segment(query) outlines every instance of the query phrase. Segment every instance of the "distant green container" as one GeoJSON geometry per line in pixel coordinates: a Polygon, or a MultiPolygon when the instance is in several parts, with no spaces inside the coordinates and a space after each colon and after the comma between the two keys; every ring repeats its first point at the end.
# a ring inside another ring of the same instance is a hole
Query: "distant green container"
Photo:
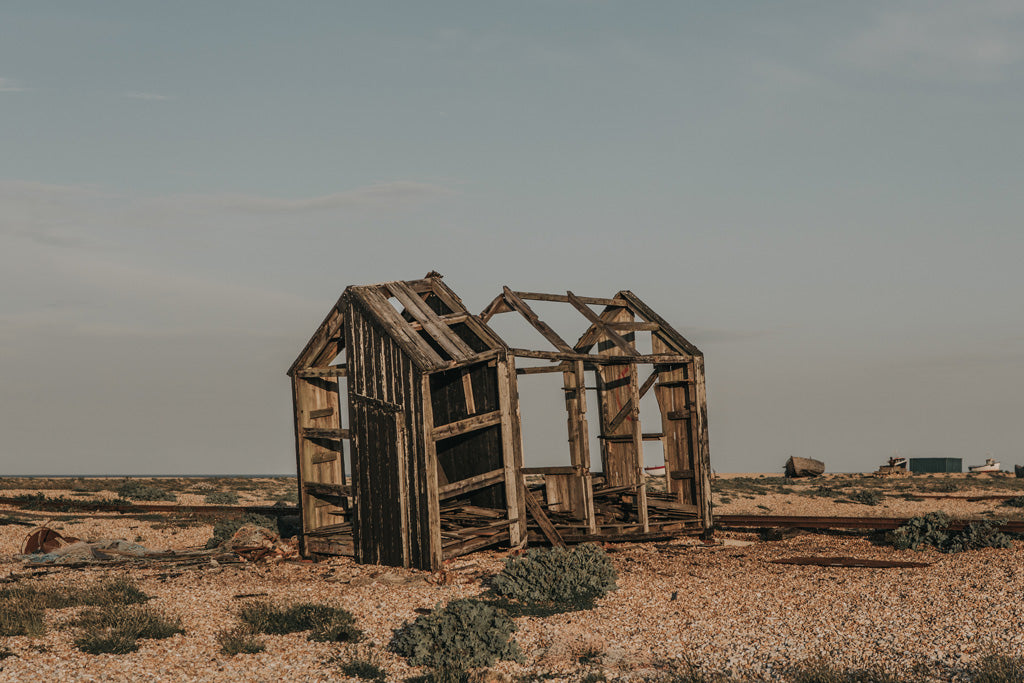
{"type": "Polygon", "coordinates": [[[961,473],[963,470],[962,458],[909,458],[909,468],[912,473],[961,473]]]}

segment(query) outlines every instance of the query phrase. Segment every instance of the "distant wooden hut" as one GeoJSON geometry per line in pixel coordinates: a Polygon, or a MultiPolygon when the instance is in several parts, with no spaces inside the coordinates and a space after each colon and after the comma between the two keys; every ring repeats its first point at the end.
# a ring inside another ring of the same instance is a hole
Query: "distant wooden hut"
{"type": "Polygon", "coordinates": [[[347,287],[291,367],[304,555],[354,555],[359,562],[436,569],[447,559],[499,543],[517,547],[535,539],[557,544],[587,540],[644,539],[710,531],[712,523],[703,354],[628,290],[608,299],[504,290],[479,317],[471,314],[435,272],[422,279],[347,287]],[[516,375],[561,372],[569,430],[570,466],[524,468],[516,375]],[[555,350],[510,349],[487,323],[496,314],[516,311],[552,343],[555,350]],[[526,301],[535,299],[571,303],[589,324],[572,347],[535,314],[526,301]],[[586,373],[592,373],[600,417],[601,471],[591,472],[586,415],[586,373]],[[664,446],[668,492],[650,491],[643,470],[643,440],[659,440],[664,446]],[[639,399],[653,388],[660,410],[661,432],[640,431],[639,399]],[[637,332],[651,332],[652,354],[640,354],[634,339],[637,332]],[[516,369],[515,357],[548,360],[550,365],[516,369]],[[652,369],[643,383],[637,373],[641,365],[652,369]],[[349,442],[351,473],[346,472],[345,442],[349,442]],[[543,475],[538,483],[526,484],[526,475],[543,475]]]}

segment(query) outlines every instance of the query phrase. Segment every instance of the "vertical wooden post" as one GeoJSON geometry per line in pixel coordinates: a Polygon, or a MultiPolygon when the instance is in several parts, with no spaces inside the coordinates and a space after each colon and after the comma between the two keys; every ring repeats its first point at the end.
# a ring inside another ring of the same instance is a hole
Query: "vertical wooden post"
{"type": "Polygon", "coordinates": [[[503,355],[496,362],[502,445],[502,459],[504,470],[506,504],[509,523],[509,542],[511,547],[518,547],[525,543],[528,534],[525,507],[526,503],[520,473],[522,462],[521,432],[518,427],[519,421],[518,395],[514,359],[503,355]]]}
{"type": "Polygon", "coordinates": [[[710,472],[711,474],[708,432],[704,356],[695,356],[692,363],[694,384],[694,400],[693,411],[696,415],[696,461],[699,462],[698,485],[697,489],[705,533],[709,533],[713,526],[713,517],[710,472]]]}
{"type": "Polygon", "coordinates": [[[434,423],[432,405],[432,396],[429,375],[424,375],[421,381],[421,386],[423,413],[423,439],[425,451],[425,462],[428,512],[430,569],[435,571],[441,568],[443,561],[443,551],[441,534],[438,474],[438,462],[435,442],[432,435],[434,423]]]}
{"type": "Polygon", "coordinates": [[[564,391],[567,414],[567,426],[571,463],[576,470],[576,476],[569,485],[577,491],[570,498],[573,515],[586,522],[588,533],[596,533],[596,520],[594,510],[588,427],[586,419],[586,391],[583,361],[573,361],[571,370],[563,372],[564,391]]]}

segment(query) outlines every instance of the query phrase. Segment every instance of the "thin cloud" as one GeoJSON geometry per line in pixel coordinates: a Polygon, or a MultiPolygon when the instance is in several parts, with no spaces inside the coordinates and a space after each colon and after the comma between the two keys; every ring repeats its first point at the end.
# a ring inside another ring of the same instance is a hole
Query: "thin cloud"
{"type": "Polygon", "coordinates": [[[0,78],[0,92],[24,92],[27,88],[22,87],[19,82],[11,79],[4,78],[0,78]]]}
{"type": "Polygon", "coordinates": [[[992,81],[1002,79],[1011,68],[1024,63],[1024,5],[998,1],[962,3],[963,2],[925,3],[913,9],[885,10],[880,13],[872,26],[849,41],[840,52],[846,61],[858,67],[900,75],[938,79],[953,78],[978,81],[992,81]]]}
{"type": "Polygon", "coordinates": [[[257,213],[288,213],[332,210],[350,208],[395,206],[454,194],[449,188],[433,184],[403,181],[398,181],[369,186],[353,190],[308,198],[290,199],[238,194],[206,196],[198,198],[205,203],[212,203],[226,209],[257,213]]]}
{"type": "Polygon", "coordinates": [[[157,93],[149,92],[129,92],[123,94],[123,98],[147,101],[166,101],[173,100],[174,97],[157,93]]]}

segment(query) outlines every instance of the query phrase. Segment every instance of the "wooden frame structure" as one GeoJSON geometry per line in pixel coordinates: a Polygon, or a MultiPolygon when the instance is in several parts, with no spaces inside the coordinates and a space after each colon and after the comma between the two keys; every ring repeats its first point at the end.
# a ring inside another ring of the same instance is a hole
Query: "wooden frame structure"
{"type": "Polygon", "coordinates": [[[590,540],[643,539],[709,531],[711,524],[706,408],[702,354],[632,293],[624,290],[611,299],[515,292],[506,287],[479,317],[469,313],[458,296],[432,271],[424,279],[347,287],[290,368],[302,529],[302,552],[307,555],[354,555],[359,562],[436,569],[447,559],[497,544],[519,547],[534,539],[560,544],[590,540]],[[516,376],[541,372],[562,372],[568,421],[570,466],[524,468],[516,376]],[[565,301],[584,315],[589,326],[571,347],[534,313],[527,300],[565,301]],[[510,348],[486,323],[496,314],[517,311],[555,347],[554,351],[510,348]],[[656,438],[665,444],[668,492],[650,492],[643,470],[642,440],[656,438]],[[595,375],[601,430],[601,472],[591,472],[587,426],[586,373],[595,375]],[[639,399],[653,387],[661,410],[662,432],[649,434],[639,431],[639,399]],[[640,355],[634,342],[635,332],[651,332],[653,354],[640,355]],[[515,369],[515,356],[550,360],[551,366],[515,369]],[[653,369],[640,385],[638,367],[653,369]],[[346,473],[346,442],[352,471],[346,473]]]}

